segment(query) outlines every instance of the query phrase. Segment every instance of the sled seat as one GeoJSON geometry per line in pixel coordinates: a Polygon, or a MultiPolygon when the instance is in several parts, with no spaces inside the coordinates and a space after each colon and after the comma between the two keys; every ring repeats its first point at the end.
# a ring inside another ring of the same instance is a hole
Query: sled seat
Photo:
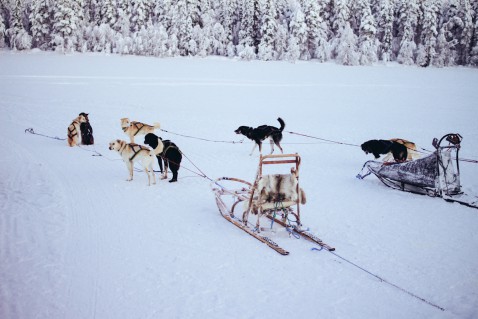
{"type": "Polygon", "coordinates": [[[257,185],[257,198],[254,202],[253,205],[264,210],[270,210],[278,208],[276,207],[284,208],[299,204],[305,204],[305,195],[302,190],[298,186],[298,177],[294,170],[291,174],[280,174],[264,175],[259,178],[257,185]]]}

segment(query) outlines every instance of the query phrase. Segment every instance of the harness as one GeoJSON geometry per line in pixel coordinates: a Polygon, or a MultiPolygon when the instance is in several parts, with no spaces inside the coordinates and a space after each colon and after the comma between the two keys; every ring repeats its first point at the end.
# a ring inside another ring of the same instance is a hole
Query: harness
{"type": "Polygon", "coordinates": [[[131,122],[129,127],[128,126],[122,128],[125,133],[128,129],[128,128],[132,126],[133,126],[138,130],[132,135],[135,136],[140,132],[142,128],[146,126],[150,127],[150,125],[148,125],[138,122],[131,122]]]}
{"type": "Polygon", "coordinates": [[[168,150],[171,149],[177,149],[179,152],[179,148],[175,145],[170,145],[166,148],[165,148],[161,154],[165,156],[168,150]]]}
{"type": "Polygon", "coordinates": [[[77,135],[78,135],[78,133],[76,129],[76,126],[73,124],[75,123],[79,125],[80,123],[76,120],[72,122],[68,128],[68,135],[71,139],[72,138],[77,135]],[[70,127],[73,127],[73,129],[70,129],[70,127]],[[74,133],[74,134],[71,133],[75,132],[74,133]]]}
{"type": "Polygon", "coordinates": [[[173,143],[168,140],[164,140],[166,141],[162,141],[164,145],[165,143],[166,142],[171,143],[165,148],[164,148],[162,152],[157,155],[161,156],[163,158],[165,157],[168,150],[173,149],[177,149],[180,154],[181,152],[177,146],[173,143]]]}
{"type": "Polygon", "coordinates": [[[133,153],[132,157],[128,160],[133,161],[136,156],[143,150],[149,150],[148,148],[134,143],[129,143],[131,144],[127,144],[131,149],[131,150],[133,153]]]}

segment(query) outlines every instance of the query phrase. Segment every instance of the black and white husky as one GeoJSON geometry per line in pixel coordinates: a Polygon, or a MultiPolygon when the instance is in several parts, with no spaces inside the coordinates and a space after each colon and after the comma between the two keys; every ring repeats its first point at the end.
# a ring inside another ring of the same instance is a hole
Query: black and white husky
{"type": "Polygon", "coordinates": [[[283,150],[280,144],[283,136],[282,133],[285,127],[285,123],[279,116],[278,120],[280,124],[280,128],[268,125],[262,125],[255,128],[250,127],[246,126],[241,126],[234,131],[237,134],[241,134],[254,141],[254,146],[250,154],[252,155],[257,145],[259,147],[259,151],[262,155],[262,142],[267,138],[269,138],[271,147],[271,155],[274,151],[274,144],[278,146],[283,154],[283,150]]]}

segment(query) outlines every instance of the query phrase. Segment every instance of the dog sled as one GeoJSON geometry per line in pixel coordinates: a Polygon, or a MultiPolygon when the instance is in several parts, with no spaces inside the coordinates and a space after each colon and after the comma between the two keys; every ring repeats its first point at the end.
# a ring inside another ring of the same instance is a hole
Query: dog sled
{"type": "Polygon", "coordinates": [[[450,202],[456,202],[474,208],[478,208],[478,197],[468,195],[462,192],[460,181],[459,152],[461,145],[462,138],[460,134],[446,134],[440,139],[434,139],[433,144],[435,151],[431,154],[423,158],[403,163],[387,163],[375,161],[367,161],[356,178],[362,179],[371,174],[373,174],[388,187],[404,191],[436,197],[440,197],[450,202]]]}
{"type": "Polygon", "coordinates": [[[325,243],[318,237],[303,228],[300,216],[300,205],[305,204],[305,194],[299,184],[299,170],[301,159],[298,154],[281,154],[279,155],[261,155],[255,179],[253,183],[248,182],[241,179],[229,177],[221,177],[214,181],[211,185],[221,215],[228,221],[281,254],[288,256],[289,252],[281,247],[268,236],[263,235],[263,233],[270,233],[274,234],[278,231],[287,231],[289,236],[306,239],[330,251],[336,250],[325,243]],[[280,167],[276,165],[289,166],[289,171],[285,174],[265,174],[268,168],[280,167]],[[259,223],[265,221],[263,217],[267,218],[269,228],[262,227],[259,223]],[[249,220],[252,214],[258,216],[254,223],[249,220]]]}

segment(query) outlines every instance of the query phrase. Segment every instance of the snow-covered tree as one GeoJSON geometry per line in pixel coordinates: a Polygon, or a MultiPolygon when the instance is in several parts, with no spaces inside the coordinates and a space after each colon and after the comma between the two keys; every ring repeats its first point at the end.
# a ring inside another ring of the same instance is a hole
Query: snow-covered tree
{"type": "Polygon", "coordinates": [[[323,17],[321,14],[321,8],[318,1],[314,0],[304,0],[303,9],[305,16],[305,22],[307,26],[307,48],[309,52],[308,55],[312,58],[317,58],[322,62],[328,59],[330,50],[328,44],[328,35],[329,31],[327,25],[324,21],[323,17]]]}
{"type": "Polygon", "coordinates": [[[240,29],[238,33],[239,42],[237,48],[237,54],[241,59],[250,60],[255,58],[254,35],[254,19],[256,7],[256,0],[244,0],[242,3],[242,15],[240,21],[240,29]]]}
{"type": "Polygon", "coordinates": [[[235,15],[236,9],[236,0],[223,0],[222,5],[218,12],[218,21],[222,26],[226,35],[226,41],[225,45],[226,49],[226,56],[232,56],[235,54],[234,45],[234,30],[235,28],[234,23],[236,19],[235,15]]]}
{"type": "Polygon", "coordinates": [[[379,43],[379,53],[382,61],[387,62],[392,60],[393,23],[393,4],[392,0],[381,0],[380,3],[378,17],[378,29],[377,36],[379,43]]]}
{"type": "Polygon", "coordinates": [[[278,23],[277,25],[277,29],[274,42],[276,55],[276,59],[281,60],[286,58],[288,49],[289,33],[287,24],[278,23]]]}
{"type": "Polygon", "coordinates": [[[76,43],[75,32],[78,26],[79,22],[78,14],[80,10],[76,7],[76,3],[74,1],[62,0],[55,1],[54,10],[53,37],[52,43],[56,50],[63,52],[74,51],[76,43]]]}
{"type": "Polygon", "coordinates": [[[152,38],[153,44],[152,50],[153,48],[152,55],[153,55],[157,57],[166,57],[168,54],[168,46],[167,48],[168,40],[168,35],[164,27],[160,24],[156,24],[153,29],[154,33],[152,38]]]}
{"type": "Polygon", "coordinates": [[[341,29],[345,29],[346,25],[348,24],[350,28],[350,11],[347,0],[335,0],[333,4],[333,11],[331,19],[332,19],[332,29],[335,35],[339,33],[341,29]]]}
{"type": "Polygon", "coordinates": [[[347,65],[354,65],[358,64],[357,41],[357,37],[354,32],[349,21],[350,17],[350,9],[346,0],[335,0],[333,11],[333,21],[332,26],[335,37],[332,42],[333,56],[337,59],[336,62],[347,65]]]}
{"type": "MultiPolygon", "coordinates": [[[[151,0],[131,0],[132,11],[131,12],[131,24],[132,30],[137,32],[141,30],[142,27],[146,27],[151,20],[152,10],[152,5],[151,0]]],[[[178,2],[185,1],[181,0],[178,2]]]]}
{"type": "Polygon", "coordinates": [[[261,37],[258,49],[258,58],[265,61],[270,60],[275,60],[277,55],[275,48],[275,38],[277,30],[275,0],[260,0],[260,7],[262,19],[261,20],[260,35],[261,37]]]}
{"type": "Polygon", "coordinates": [[[416,48],[415,37],[415,31],[417,27],[419,14],[420,14],[419,7],[416,0],[401,0],[399,7],[399,18],[402,27],[401,32],[400,46],[399,51],[397,57],[397,61],[403,64],[410,65],[414,64],[414,56],[416,48]]]}
{"type": "Polygon", "coordinates": [[[436,55],[432,62],[434,66],[440,67],[451,66],[455,65],[456,58],[455,57],[455,51],[452,49],[455,45],[453,41],[450,43],[446,38],[445,34],[445,30],[446,29],[442,28],[439,33],[437,37],[436,50],[436,55]]]}
{"type": "Polygon", "coordinates": [[[472,45],[472,49],[470,53],[470,64],[474,66],[478,66],[478,1],[476,1],[475,16],[475,20],[476,20],[474,28],[474,35],[472,45]]]}
{"type": "Polygon", "coordinates": [[[360,23],[358,45],[359,62],[363,65],[369,65],[377,61],[379,59],[377,57],[378,45],[376,37],[376,33],[377,33],[375,20],[372,14],[370,6],[369,0],[358,0],[358,6],[361,12],[360,19],[360,23]]]}
{"type": "Polygon", "coordinates": [[[115,31],[120,32],[124,36],[129,36],[130,32],[131,24],[131,7],[130,0],[116,0],[116,7],[114,8],[115,16],[115,23],[111,26],[115,31]]]}
{"type": "Polygon", "coordinates": [[[438,32],[438,28],[439,0],[425,0],[422,4],[422,29],[420,43],[418,47],[416,61],[418,65],[425,67],[430,65],[433,61],[436,56],[436,48],[438,32]]]}
{"type": "Polygon", "coordinates": [[[291,19],[289,25],[289,29],[288,50],[287,59],[290,61],[294,61],[300,58],[300,59],[309,60],[311,57],[308,47],[308,31],[307,26],[305,20],[305,16],[299,3],[292,0],[290,9],[291,11],[291,19]]]}
{"type": "Polygon", "coordinates": [[[450,0],[444,5],[443,12],[443,22],[442,27],[445,31],[445,37],[447,41],[452,47],[454,58],[456,64],[464,64],[467,62],[467,58],[470,51],[473,28],[471,13],[471,7],[468,0],[463,1],[461,0],[450,0]]]}
{"type": "Polygon", "coordinates": [[[24,2],[21,0],[14,0],[11,4],[12,7],[10,19],[10,26],[5,32],[9,40],[11,47],[18,50],[30,49],[32,44],[32,38],[25,29],[23,23],[24,2]]]}
{"type": "MultiPolygon", "coordinates": [[[[171,28],[172,22],[173,4],[173,0],[163,0],[161,1],[157,1],[154,9],[154,13],[156,17],[156,23],[158,23],[162,25],[169,34],[169,31],[167,31],[171,28]]],[[[176,2],[175,0],[174,3],[176,2]]]]}
{"type": "Polygon", "coordinates": [[[169,35],[174,35],[178,42],[177,43],[178,47],[177,48],[180,55],[189,55],[189,48],[191,44],[192,34],[193,30],[192,19],[188,13],[187,0],[179,0],[171,6],[172,11],[171,16],[171,26],[169,30],[169,35]]]}
{"type": "Polygon", "coordinates": [[[0,9],[0,48],[6,47],[5,46],[5,35],[6,29],[3,17],[1,7],[0,9]]]}
{"type": "Polygon", "coordinates": [[[470,63],[470,55],[472,47],[473,32],[474,28],[473,17],[474,13],[471,5],[470,0],[460,0],[460,10],[459,14],[463,22],[462,32],[460,37],[459,37],[457,46],[458,48],[458,63],[461,65],[466,65],[470,63]]]}
{"type": "Polygon", "coordinates": [[[112,28],[116,25],[117,19],[117,4],[115,0],[103,0],[101,4],[100,11],[100,20],[102,24],[107,24],[111,28],[112,28]]]}
{"type": "Polygon", "coordinates": [[[210,4],[209,0],[204,0],[199,3],[200,7],[199,11],[200,13],[200,24],[195,25],[193,32],[193,37],[198,44],[198,56],[204,57],[210,55],[212,51],[212,29],[215,22],[214,19],[215,13],[213,9],[210,4]]]}
{"type": "Polygon", "coordinates": [[[31,10],[29,18],[30,23],[31,27],[30,30],[32,34],[32,43],[33,47],[39,48],[45,50],[47,49],[51,40],[51,30],[52,14],[50,8],[49,0],[38,0],[31,3],[31,10]]]}
{"type": "Polygon", "coordinates": [[[102,0],[85,0],[84,7],[85,14],[85,18],[86,20],[94,25],[100,25],[101,23],[101,4],[102,0]]]}
{"type": "Polygon", "coordinates": [[[345,28],[341,30],[340,35],[339,34],[340,39],[336,48],[336,62],[340,64],[351,66],[358,65],[359,63],[359,55],[357,51],[357,38],[349,24],[347,22],[345,28]]]}
{"type": "Polygon", "coordinates": [[[121,34],[122,37],[129,37],[130,35],[131,24],[130,23],[130,18],[128,14],[122,9],[118,9],[118,18],[115,24],[114,29],[121,34]]]}
{"type": "Polygon", "coordinates": [[[220,23],[217,23],[213,26],[212,31],[212,54],[216,55],[225,56],[227,53],[227,49],[228,37],[223,27],[220,23]]]}

